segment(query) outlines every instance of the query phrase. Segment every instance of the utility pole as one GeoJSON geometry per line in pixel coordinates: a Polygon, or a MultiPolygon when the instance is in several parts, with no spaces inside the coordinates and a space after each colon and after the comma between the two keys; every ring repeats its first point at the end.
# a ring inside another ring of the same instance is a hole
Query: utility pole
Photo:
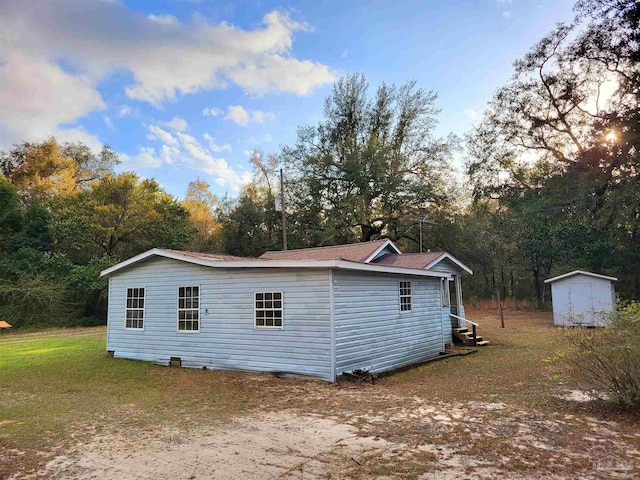
{"type": "Polygon", "coordinates": [[[281,209],[282,227],[282,231],[283,251],[287,251],[287,240],[286,217],[286,205],[284,185],[283,169],[281,167],[280,172],[280,191],[281,209]]]}

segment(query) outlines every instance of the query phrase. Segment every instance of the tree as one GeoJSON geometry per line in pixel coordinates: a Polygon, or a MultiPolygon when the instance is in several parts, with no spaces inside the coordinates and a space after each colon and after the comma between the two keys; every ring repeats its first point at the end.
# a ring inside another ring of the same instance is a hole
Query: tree
{"type": "Polygon", "coordinates": [[[357,74],[339,79],[325,102],[324,119],[316,126],[300,127],[296,144],[283,150],[283,158],[298,188],[299,197],[293,199],[294,208],[307,209],[308,213],[319,222],[319,229],[333,232],[334,239],[367,241],[386,232],[388,228],[410,214],[425,212],[431,205],[446,201],[446,196],[441,175],[446,167],[451,150],[450,142],[434,138],[433,132],[436,122],[435,93],[416,88],[415,81],[399,87],[382,84],[372,99],[368,95],[368,85],[364,77],[357,74]]]}
{"type": "Polygon", "coordinates": [[[0,254],[7,251],[9,248],[11,238],[14,233],[20,230],[22,216],[20,202],[20,198],[15,188],[6,177],[0,174],[0,254]]]}
{"type": "Polygon", "coordinates": [[[116,176],[109,174],[93,184],[91,189],[61,199],[56,203],[55,214],[52,223],[56,250],[67,254],[74,262],[83,263],[92,257],[105,255],[114,258],[125,258],[136,255],[152,247],[182,248],[192,240],[195,234],[195,230],[189,221],[189,214],[173,197],[162,190],[155,180],[141,179],[134,173],[125,173],[116,176]]]}
{"type": "MultiPolygon", "coordinates": [[[[630,281],[620,283],[628,296],[640,297],[640,203],[638,198],[637,177],[640,170],[639,113],[640,87],[639,38],[640,4],[613,0],[583,0],[578,3],[576,21],[570,26],[561,25],[545,37],[515,64],[515,73],[511,80],[496,93],[481,122],[468,140],[470,159],[468,170],[474,184],[475,198],[491,196],[518,215],[519,221],[513,230],[525,235],[518,240],[521,253],[530,257],[533,251],[543,273],[549,265],[563,265],[563,269],[579,266],[597,271],[614,270],[630,281]],[[535,213],[539,205],[543,214],[535,213]]],[[[530,267],[535,277],[537,268],[530,267]]]]}
{"type": "Polygon", "coordinates": [[[27,203],[33,201],[46,202],[54,197],[68,195],[76,191],[88,188],[91,182],[100,178],[111,171],[118,162],[117,156],[109,147],[104,146],[98,154],[91,151],[89,147],[82,143],[67,143],[59,144],[53,137],[43,142],[37,143],[26,142],[16,145],[8,152],[0,152],[0,172],[10,179],[27,203]]]}
{"type": "Polygon", "coordinates": [[[220,248],[221,225],[216,216],[216,210],[218,206],[218,200],[216,196],[210,192],[208,183],[198,178],[194,181],[190,182],[186,194],[185,198],[182,202],[182,206],[189,212],[191,222],[194,226],[197,232],[192,242],[190,243],[189,248],[196,251],[209,252],[218,252],[220,248]]]}

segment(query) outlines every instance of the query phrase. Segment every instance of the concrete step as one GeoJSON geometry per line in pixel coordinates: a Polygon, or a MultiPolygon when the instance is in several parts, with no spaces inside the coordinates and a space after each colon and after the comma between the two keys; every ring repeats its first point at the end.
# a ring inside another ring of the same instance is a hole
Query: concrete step
{"type": "Polygon", "coordinates": [[[476,346],[485,346],[489,344],[490,342],[486,340],[482,340],[477,342],[476,341],[476,346]]]}

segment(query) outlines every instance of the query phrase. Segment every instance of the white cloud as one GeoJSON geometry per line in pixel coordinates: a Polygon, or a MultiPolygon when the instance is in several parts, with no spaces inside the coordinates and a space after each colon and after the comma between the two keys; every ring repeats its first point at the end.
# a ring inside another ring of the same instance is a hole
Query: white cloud
{"type": "Polygon", "coordinates": [[[146,135],[149,140],[156,140],[161,142],[165,144],[174,146],[178,144],[177,139],[169,132],[155,125],[150,125],[148,129],[150,133],[146,135]]]}
{"type": "Polygon", "coordinates": [[[223,110],[220,109],[216,107],[207,107],[203,109],[203,116],[207,116],[216,117],[224,113],[223,110]]]}
{"type": "Polygon", "coordinates": [[[239,105],[227,107],[227,114],[224,119],[231,120],[240,125],[245,126],[252,122],[262,124],[275,119],[275,114],[272,112],[265,112],[258,110],[247,110],[243,107],[239,105]]]}
{"type": "Polygon", "coordinates": [[[121,105],[118,110],[118,116],[122,118],[130,116],[134,117],[138,117],[139,115],[139,111],[128,105],[121,105]]]}
{"type": "Polygon", "coordinates": [[[178,131],[186,131],[188,126],[187,121],[182,118],[175,116],[171,121],[167,122],[161,122],[161,125],[165,126],[173,130],[178,131]]]}
{"type": "Polygon", "coordinates": [[[474,121],[478,119],[479,117],[479,115],[477,111],[473,109],[464,109],[464,114],[469,118],[474,121]]]}
{"type": "Polygon", "coordinates": [[[245,142],[245,143],[250,144],[257,144],[270,143],[274,140],[273,139],[272,135],[268,134],[266,134],[260,137],[252,136],[250,136],[245,142]]]}
{"type": "Polygon", "coordinates": [[[206,133],[202,136],[208,143],[210,150],[215,153],[225,152],[230,152],[233,150],[229,144],[217,144],[212,136],[206,133]]]}
{"type": "MultiPolygon", "coordinates": [[[[178,131],[173,134],[164,130],[157,126],[152,125],[148,127],[150,133],[147,138],[161,143],[159,148],[146,146],[141,148],[137,155],[121,155],[123,167],[131,166],[154,168],[169,165],[180,167],[186,167],[206,173],[215,177],[215,181],[222,186],[227,187],[236,192],[251,180],[251,172],[238,173],[229,165],[225,159],[215,157],[212,153],[217,153],[211,144],[216,145],[212,136],[206,133],[203,137],[209,144],[208,148],[200,143],[194,136],[178,131]]],[[[230,151],[231,147],[223,144],[220,151],[230,151]]]]}
{"type": "Polygon", "coordinates": [[[240,125],[245,126],[249,123],[251,117],[248,111],[241,106],[237,105],[238,106],[231,106],[227,108],[227,114],[224,118],[231,120],[240,125]]]}
{"type": "Polygon", "coordinates": [[[502,16],[505,18],[509,18],[510,16],[510,12],[508,11],[504,11],[503,13],[502,11],[502,16]]]}
{"type": "Polygon", "coordinates": [[[148,19],[154,22],[165,25],[176,25],[179,23],[176,17],[168,14],[158,15],[151,14],[147,16],[148,19]]]}
{"type": "MultiPolygon", "coordinates": [[[[70,140],[82,140],[94,144],[100,144],[97,138],[80,129],[59,127],[63,124],[72,124],[89,112],[103,110],[106,106],[96,88],[96,82],[87,76],[70,74],[55,64],[41,61],[24,52],[12,49],[3,49],[2,45],[11,37],[4,28],[3,39],[0,45],[0,148],[25,140],[42,140],[51,135],[70,140]]],[[[0,13],[0,25],[3,17],[0,13]]]]}
{"type": "Polygon", "coordinates": [[[257,110],[253,110],[255,111],[252,111],[252,120],[256,122],[257,123],[262,124],[275,119],[275,114],[271,112],[265,112],[257,110]]]}
{"type": "Polygon", "coordinates": [[[496,4],[499,5],[504,5],[511,4],[512,2],[512,0],[496,0],[496,4]]]}
{"type": "Polygon", "coordinates": [[[104,119],[105,124],[110,130],[115,131],[115,127],[110,117],[106,116],[102,118],[104,119]]]}
{"type": "Polygon", "coordinates": [[[41,2],[36,10],[27,2],[0,2],[0,29],[3,33],[0,47],[0,141],[40,138],[64,130],[60,125],[72,125],[84,116],[106,107],[96,86],[113,72],[126,70],[133,80],[123,87],[128,98],[150,103],[158,108],[182,95],[224,87],[233,82],[251,96],[272,93],[306,94],[314,88],[334,80],[334,74],[325,64],[296,58],[292,54],[293,37],[296,32],[310,30],[307,24],[295,21],[286,13],[274,11],[265,15],[260,26],[244,29],[225,22],[213,23],[198,15],[186,22],[167,15],[146,15],[130,10],[120,1],[92,2],[90,9],[80,0],[61,0],[54,2],[41,2]],[[59,61],[72,68],[61,69],[59,61]]]}
{"type": "Polygon", "coordinates": [[[341,52],[341,57],[344,58],[346,58],[348,55],[348,49],[344,49],[342,53],[341,52]]]}

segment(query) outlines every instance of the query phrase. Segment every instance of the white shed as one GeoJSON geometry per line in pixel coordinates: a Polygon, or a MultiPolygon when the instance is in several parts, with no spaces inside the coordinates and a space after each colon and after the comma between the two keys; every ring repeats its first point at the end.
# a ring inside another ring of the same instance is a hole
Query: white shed
{"type": "Polygon", "coordinates": [[[590,326],[602,326],[606,319],[607,314],[615,309],[615,290],[613,282],[618,278],[578,270],[545,280],[545,282],[551,284],[553,309],[554,325],[561,326],[585,325],[590,326]]]}

